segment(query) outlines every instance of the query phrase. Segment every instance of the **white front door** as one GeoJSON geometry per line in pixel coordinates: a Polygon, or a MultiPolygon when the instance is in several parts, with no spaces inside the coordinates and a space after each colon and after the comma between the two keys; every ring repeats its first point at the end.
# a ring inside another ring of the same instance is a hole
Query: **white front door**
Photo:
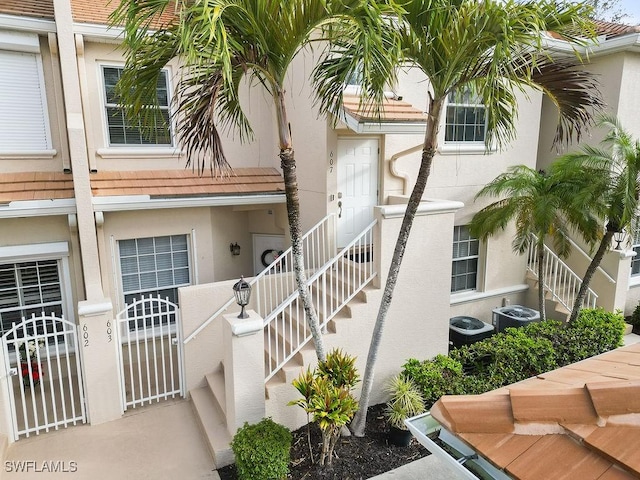
{"type": "Polygon", "coordinates": [[[373,208],[378,202],[378,140],[370,138],[342,138],[338,140],[337,171],[338,188],[337,192],[338,210],[338,246],[341,247],[346,245],[360,233],[373,219],[373,208]]]}

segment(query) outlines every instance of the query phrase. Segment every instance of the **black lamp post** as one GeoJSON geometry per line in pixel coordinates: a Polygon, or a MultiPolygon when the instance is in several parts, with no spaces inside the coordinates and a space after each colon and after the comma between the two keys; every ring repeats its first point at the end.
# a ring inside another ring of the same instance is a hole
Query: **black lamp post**
{"type": "Polygon", "coordinates": [[[626,235],[624,231],[617,231],[619,232],[614,232],[613,236],[615,241],[616,241],[616,245],[615,250],[620,250],[621,246],[621,244],[624,240],[626,235]]]}
{"type": "Polygon", "coordinates": [[[244,319],[250,316],[245,312],[245,308],[248,304],[250,299],[251,293],[251,287],[242,276],[239,281],[233,285],[233,289],[235,298],[238,305],[241,306],[241,311],[237,318],[244,319]]]}

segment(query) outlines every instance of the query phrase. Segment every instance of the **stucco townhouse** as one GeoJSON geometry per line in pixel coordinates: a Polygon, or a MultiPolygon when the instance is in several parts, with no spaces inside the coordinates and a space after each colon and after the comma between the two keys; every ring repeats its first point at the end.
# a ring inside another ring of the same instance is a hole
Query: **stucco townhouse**
{"type": "MultiPolygon", "coordinates": [[[[230,461],[228,442],[238,425],[268,415],[293,428],[307,422],[302,412],[285,405],[296,394],[289,382],[315,357],[292,282],[283,181],[277,156],[276,127],[268,98],[246,91],[242,99],[256,129],[255,142],[242,145],[230,135],[224,146],[235,175],[218,177],[185,169],[186,159],[170,125],[158,127],[149,138],[125,118],[113,91],[123,66],[119,29],[107,27],[111,4],[81,0],[5,0],[0,6],[0,329],[3,353],[0,362],[0,432],[5,446],[27,436],[84,423],[96,424],[120,418],[127,411],[169,398],[190,397],[219,467],[230,461]],[[238,320],[232,287],[242,275],[253,278],[249,320],[238,320]]],[[[301,57],[291,75],[289,105],[298,169],[310,287],[324,326],[327,348],[339,347],[358,357],[358,367],[363,370],[371,332],[405,203],[415,178],[423,138],[427,100],[425,79],[415,70],[404,71],[386,100],[383,119],[372,118],[358,107],[354,86],[345,86],[345,106],[338,123],[317,116],[306,81],[312,67],[301,57]]],[[[513,164],[546,165],[556,153],[551,149],[553,114],[539,92],[520,96],[517,139],[505,150],[484,149],[485,109],[471,100],[448,104],[433,172],[409,242],[378,363],[376,380],[380,386],[410,357],[424,358],[448,351],[449,317],[467,315],[491,323],[492,309],[504,305],[535,305],[535,283],[527,272],[527,258],[511,253],[511,230],[482,243],[470,236],[466,224],[485,203],[474,201],[475,192],[513,164]]],[[[590,49],[590,67],[599,72],[608,105],[633,132],[640,129],[633,112],[640,99],[633,86],[640,72],[637,33],[602,23],[602,43],[590,49]]],[[[640,265],[628,251],[640,247],[640,237],[632,235],[633,248],[611,249],[594,284],[599,306],[631,310],[640,298],[640,265]]],[[[179,59],[169,62],[157,88],[168,119],[179,59]]],[[[581,274],[585,261],[578,247],[568,266],[581,274]]],[[[550,37],[549,47],[562,52],[571,46],[550,37]]],[[[373,401],[385,398],[380,388],[373,401]]]]}

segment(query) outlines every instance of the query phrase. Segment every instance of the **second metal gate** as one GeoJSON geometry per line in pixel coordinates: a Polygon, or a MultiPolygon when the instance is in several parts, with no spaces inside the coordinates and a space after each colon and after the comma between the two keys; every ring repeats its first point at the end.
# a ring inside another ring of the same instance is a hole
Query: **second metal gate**
{"type": "Polygon", "coordinates": [[[149,296],[137,300],[130,304],[116,316],[120,341],[120,362],[123,410],[178,396],[184,396],[182,364],[182,343],[179,339],[180,332],[179,323],[180,319],[178,306],[167,299],[149,296]]]}

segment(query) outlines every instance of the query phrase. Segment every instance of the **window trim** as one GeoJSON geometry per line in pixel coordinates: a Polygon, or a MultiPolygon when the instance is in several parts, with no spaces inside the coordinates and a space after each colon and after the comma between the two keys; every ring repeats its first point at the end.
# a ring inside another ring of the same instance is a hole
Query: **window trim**
{"type": "Polygon", "coordinates": [[[629,286],[635,286],[640,285],[640,272],[633,274],[633,270],[634,262],[640,262],[640,216],[636,216],[634,220],[631,225],[631,231],[629,236],[630,244],[629,250],[636,254],[632,257],[630,262],[629,279],[629,286]]]}
{"type": "Polygon", "coordinates": [[[460,225],[454,225],[454,230],[452,236],[451,274],[451,280],[452,282],[454,277],[453,266],[455,262],[465,260],[476,259],[476,268],[475,273],[476,277],[475,286],[472,288],[468,288],[460,290],[456,290],[450,289],[450,294],[453,295],[468,294],[472,292],[476,292],[480,290],[481,276],[481,265],[480,260],[482,248],[482,242],[478,239],[470,235],[470,239],[465,241],[475,240],[477,243],[477,249],[478,253],[475,255],[469,255],[462,257],[454,257],[453,252],[453,247],[456,242],[454,239],[455,237],[455,229],[462,227],[468,227],[468,224],[462,224],[460,225]]]}
{"type": "Polygon", "coordinates": [[[39,39],[37,34],[33,34],[21,32],[8,32],[0,30],[0,52],[28,55],[33,56],[36,64],[36,72],[39,89],[40,102],[42,109],[42,116],[44,136],[44,148],[26,149],[10,149],[4,150],[0,149],[0,159],[22,158],[29,159],[33,158],[37,159],[44,158],[49,159],[54,157],[58,153],[53,147],[53,143],[50,116],[44,72],[44,66],[40,49],[39,39]]]}
{"type": "Polygon", "coordinates": [[[57,261],[60,279],[61,299],[62,314],[65,319],[72,323],[76,324],[71,287],[71,275],[69,263],[69,251],[67,242],[51,242],[53,243],[19,245],[0,247],[0,262],[7,263],[34,262],[38,261],[53,260],[57,261]]]}
{"type": "Polygon", "coordinates": [[[134,157],[139,154],[146,155],[148,150],[160,150],[160,156],[165,157],[175,157],[179,151],[174,137],[175,133],[175,126],[172,120],[171,113],[172,83],[171,84],[172,72],[170,66],[167,66],[162,69],[166,76],[167,98],[167,111],[169,114],[169,131],[170,143],[166,144],[149,143],[145,144],[133,144],[129,143],[117,144],[112,144],[110,140],[107,110],[110,104],[107,103],[105,78],[104,73],[104,68],[111,68],[124,69],[124,63],[112,62],[100,62],[97,64],[98,72],[98,77],[101,90],[101,111],[103,131],[103,148],[98,148],[97,153],[104,158],[122,158],[122,154],[126,152],[127,157],[134,157]]]}

